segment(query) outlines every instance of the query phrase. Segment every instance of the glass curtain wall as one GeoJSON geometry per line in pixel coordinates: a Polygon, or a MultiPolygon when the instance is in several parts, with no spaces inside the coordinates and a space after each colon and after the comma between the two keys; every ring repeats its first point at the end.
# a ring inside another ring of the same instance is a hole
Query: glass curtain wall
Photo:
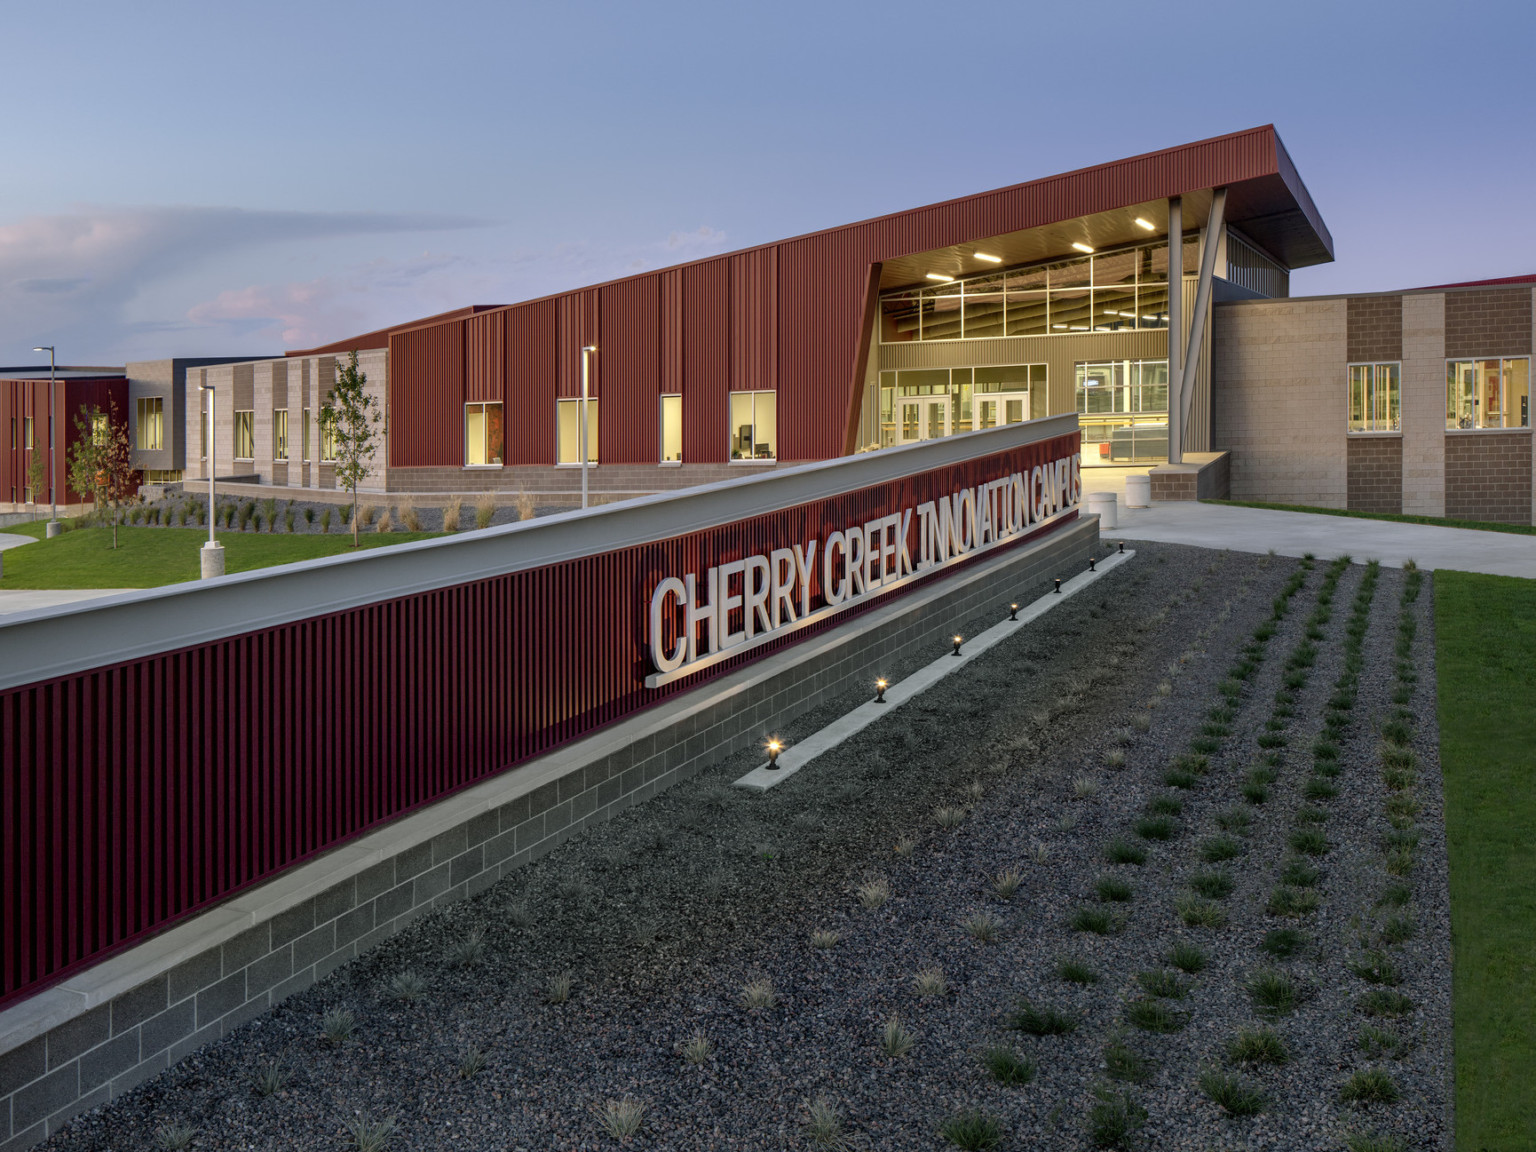
{"type": "MultiPolygon", "coordinates": [[[[1117,250],[1051,263],[976,275],[929,287],[893,290],[881,296],[881,342],[889,343],[1167,328],[1168,320],[1168,248],[1164,243],[1117,250]]],[[[1193,241],[1186,241],[1184,257],[1186,273],[1198,247],[1193,241]]]]}
{"type": "Polygon", "coordinates": [[[1169,395],[1167,359],[1078,363],[1076,367],[1076,399],[1082,438],[1082,464],[1122,466],[1166,461],[1168,453],[1169,395]]]}
{"type": "Polygon", "coordinates": [[[886,447],[956,433],[994,427],[1044,416],[1047,397],[1048,367],[1044,363],[970,368],[912,369],[880,373],[880,447],[886,447]]]}

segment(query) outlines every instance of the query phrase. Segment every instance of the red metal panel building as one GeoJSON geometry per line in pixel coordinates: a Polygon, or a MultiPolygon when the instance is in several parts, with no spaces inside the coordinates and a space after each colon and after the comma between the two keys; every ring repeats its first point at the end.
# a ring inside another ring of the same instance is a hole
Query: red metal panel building
{"type": "MultiPolygon", "coordinates": [[[[48,452],[48,402],[50,382],[45,373],[41,378],[0,379],[0,470],[0,499],[14,504],[21,501],[28,482],[27,472],[34,452],[48,452]],[[26,420],[32,420],[34,448],[26,449],[26,420]]],[[[78,414],[96,407],[105,412],[115,410],[119,422],[129,422],[129,386],[126,377],[119,375],[64,376],[54,382],[53,447],[60,504],[82,504],[89,496],[68,488],[67,467],[71,451],[81,436],[74,423],[78,414]]],[[[46,485],[33,496],[38,504],[50,502],[46,485]]]]}

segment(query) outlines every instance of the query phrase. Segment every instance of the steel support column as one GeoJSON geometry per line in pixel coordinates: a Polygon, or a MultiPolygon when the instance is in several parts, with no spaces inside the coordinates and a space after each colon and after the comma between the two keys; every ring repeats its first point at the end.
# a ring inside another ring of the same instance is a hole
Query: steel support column
{"type": "Polygon", "coordinates": [[[1179,416],[1181,457],[1187,430],[1206,319],[1210,310],[1216,254],[1220,247],[1219,240],[1223,228],[1226,191],[1225,187],[1215,189],[1202,244],[1201,267],[1186,353],[1183,358],[1179,416]]]}
{"type": "Polygon", "coordinates": [[[1182,463],[1182,426],[1176,415],[1183,410],[1181,393],[1183,360],[1182,297],[1182,202],[1180,196],[1168,199],[1168,336],[1167,343],[1169,396],[1168,457],[1170,463],[1182,463]]]}

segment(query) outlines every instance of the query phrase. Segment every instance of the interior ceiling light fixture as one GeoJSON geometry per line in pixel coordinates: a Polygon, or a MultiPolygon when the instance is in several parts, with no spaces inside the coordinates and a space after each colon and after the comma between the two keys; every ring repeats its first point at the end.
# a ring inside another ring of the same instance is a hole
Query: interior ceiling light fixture
{"type": "Polygon", "coordinates": [[[1094,248],[1082,242],[1073,242],[1071,245],[1072,248],[1081,252],[1090,254],[1094,252],[1094,248]]]}
{"type": "Polygon", "coordinates": [[[1147,231],[1156,231],[1155,225],[1144,218],[1138,216],[1134,221],[1135,224],[1147,231]]]}
{"type": "Polygon", "coordinates": [[[978,251],[974,253],[975,258],[999,265],[1002,261],[1002,257],[978,251]]]}
{"type": "Polygon", "coordinates": [[[926,278],[932,280],[942,282],[951,282],[956,278],[942,273],[931,272],[926,274],[926,278]]]}

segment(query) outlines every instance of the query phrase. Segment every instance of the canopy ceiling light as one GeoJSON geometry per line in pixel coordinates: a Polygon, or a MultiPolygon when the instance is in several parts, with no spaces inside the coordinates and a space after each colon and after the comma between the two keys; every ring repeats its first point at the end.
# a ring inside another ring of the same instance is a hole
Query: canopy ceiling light
{"type": "Polygon", "coordinates": [[[1002,258],[998,256],[977,251],[973,255],[978,259],[992,263],[997,264],[1002,262],[1002,258]]]}
{"type": "Polygon", "coordinates": [[[942,282],[952,282],[955,278],[952,276],[940,273],[931,272],[926,274],[926,278],[932,280],[942,282]]]}
{"type": "Polygon", "coordinates": [[[1134,221],[1135,224],[1147,231],[1156,231],[1155,225],[1144,218],[1138,216],[1134,221]]]}
{"type": "Polygon", "coordinates": [[[1071,245],[1072,248],[1079,251],[1090,254],[1094,252],[1094,248],[1082,242],[1073,242],[1071,245]]]}

